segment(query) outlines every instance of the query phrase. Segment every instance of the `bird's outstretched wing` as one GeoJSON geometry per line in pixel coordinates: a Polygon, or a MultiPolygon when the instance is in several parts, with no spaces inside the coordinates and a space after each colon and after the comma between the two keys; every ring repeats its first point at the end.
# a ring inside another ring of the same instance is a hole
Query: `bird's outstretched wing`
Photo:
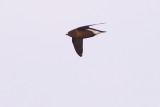
{"type": "Polygon", "coordinates": [[[98,23],[100,24],[95,24],[83,26],[76,28],[79,30],[85,30],[89,28],[89,26],[92,26],[102,24],[106,24],[104,23],[98,23]]]}
{"type": "Polygon", "coordinates": [[[74,46],[76,53],[81,57],[82,57],[83,49],[83,39],[81,38],[72,38],[72,42],[74,46]]]}

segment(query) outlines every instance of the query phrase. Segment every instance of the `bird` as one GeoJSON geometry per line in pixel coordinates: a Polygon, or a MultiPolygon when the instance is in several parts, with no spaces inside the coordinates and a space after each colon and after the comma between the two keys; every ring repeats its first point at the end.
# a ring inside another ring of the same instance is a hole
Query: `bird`
{"type": "Polygon", "coordinates": [[[90,38],[91,37],[95,37],[93,36],[97,35],[101,33],[105,33],[107,31],[96,30],[98,29],[90,28],[90,26],[92,26],[102,24],[106,24],[104,23],[98,23],[100,24],[95,24],[82,26],[72,30],[67,33],[66,35],[72,37],[72,42],[75,50],[77,54],[81,57],[82,57],[83,51],[83,39],[90,38]]]}

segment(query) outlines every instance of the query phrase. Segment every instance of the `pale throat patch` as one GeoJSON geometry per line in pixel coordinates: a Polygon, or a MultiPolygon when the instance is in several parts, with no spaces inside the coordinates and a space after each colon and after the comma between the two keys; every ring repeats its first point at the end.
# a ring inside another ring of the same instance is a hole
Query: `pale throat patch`
{"type": "Polygon", "coordinates": [[[102,33],[101,32],[96,30],[90,29],[86,29],[92,32],[97,35],[98,34],[102,33]]]}

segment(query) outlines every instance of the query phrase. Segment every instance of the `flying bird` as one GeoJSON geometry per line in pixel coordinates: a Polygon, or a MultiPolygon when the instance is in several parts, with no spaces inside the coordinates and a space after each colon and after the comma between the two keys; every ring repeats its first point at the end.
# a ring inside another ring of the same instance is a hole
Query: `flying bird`
{"type": "MultiPolygon", "coordinates": [[[[79,27],[70,31],[65,35],[67,35],[71,37],[72,37],[72,42],[74,46],[76,53],[81,57],[82,57],[83,49],[83,39],[95,36],[95,35],[106,32],[107,31],[101,31],[96,29],[90,28],[90,26],[97,25],[99,24],[91,24],[93,25],[88,25],[79,27]]],[[[98,23],[101,24],[105,24],[103,23],[98,23]]]]}

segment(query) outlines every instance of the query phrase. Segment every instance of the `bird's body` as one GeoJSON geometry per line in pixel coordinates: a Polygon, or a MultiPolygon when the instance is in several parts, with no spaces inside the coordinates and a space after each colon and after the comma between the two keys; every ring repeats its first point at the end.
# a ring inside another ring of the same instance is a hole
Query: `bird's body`
{"type": "MultiPolygon", "coordinates": [[[[106,32],[105,31],[101,31],[96,29],[90,28],[89,26],[97,25],[98,24],[94,24],[92,25],[88,25],[80,27],[79,27],[68,32],[69,33],[65,35],[67,35],[71,37],[72,37],[72,42],[76,51],[79,56],[82,56],[83,50],[83,39],[95,36],[96,35],[102,33],[106,32]]],[[[104,23],[99,23],[102,24],[104,23]]]]}

